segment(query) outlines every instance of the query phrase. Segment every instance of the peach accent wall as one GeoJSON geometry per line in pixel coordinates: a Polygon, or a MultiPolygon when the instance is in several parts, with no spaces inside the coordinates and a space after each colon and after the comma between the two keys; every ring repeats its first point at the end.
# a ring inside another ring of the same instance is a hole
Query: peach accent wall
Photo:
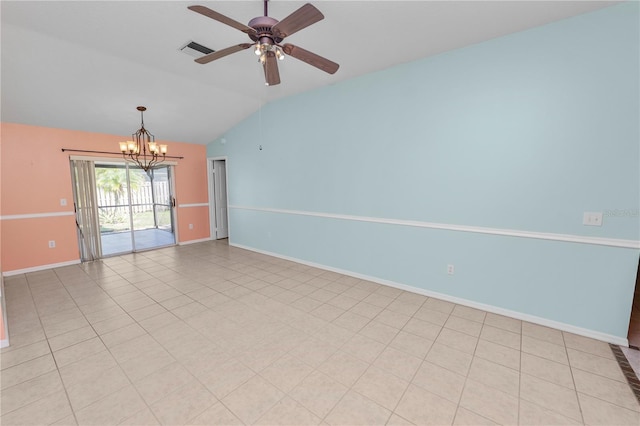
{"type": "MultiPolygon", "coordinates": [[[[12,123],[1,123],[1,165],[0,180],[2,187],[0,199],[0,212],[1,216],[46,213],[73,212],[73,195],[69,159],[70,155],[92,156],[91,154],[62,152],[61,148],[118,152],[118,142],[128,137],[124,136],[31,126],[12,123]],[[60,206],[61,197],[67,199],[67,206],[60,206]]],[[[74,216],[1,220],[1,267],[3,272],[78,260],[79,254],[74,216]],[[48,240],[56,240],[56,249],[48,249],[48,240]]],[[[175,170],[175,193],[177,204],[208,203],[206,156],[206,147],[202,145],[168,141],[162,141],[169,145],[170,155],[186,157],[178,161],[175,170]]],[[[179,242],[209,237],[209,222],[208,213],[194,216],[180,208],[176,211],[179,242]],[[188,223],[194,223],[194,231],[188,232],[188,223]]],[[[93,154],[100,157],[109,157],[104,154],[93,154]]],[[[113,158],[122,158],[114,154],[113,158]]]]}

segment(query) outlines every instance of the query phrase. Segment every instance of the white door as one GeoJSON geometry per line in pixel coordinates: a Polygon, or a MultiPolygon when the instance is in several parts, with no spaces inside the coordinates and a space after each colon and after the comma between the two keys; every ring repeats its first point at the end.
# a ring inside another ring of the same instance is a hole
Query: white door
{"type": "Polygon", "coordinates": [[[226,160],[213,160],[213,183],[214,193],[215,215],[215,238],[218,239],[228,238],[227,196],[226,169],[226,160]]]}

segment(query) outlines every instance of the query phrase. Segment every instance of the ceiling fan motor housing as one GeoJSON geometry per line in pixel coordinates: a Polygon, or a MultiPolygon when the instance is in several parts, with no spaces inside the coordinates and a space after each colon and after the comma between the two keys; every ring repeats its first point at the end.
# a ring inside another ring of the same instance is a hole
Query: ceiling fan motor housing
{"type": "Polygon", "coordinates": [[[268,44],[279,43],[284,39],[279,37],[274,36],[272,31],[272,27],[278,23],[279,21],[273,18],[266,16],[261,16],[252,19],[248,24],[248,26],[256,30],[256,34],[249,34],[249,37],[254,41],[258,41],[262,44],[268,44]]]}

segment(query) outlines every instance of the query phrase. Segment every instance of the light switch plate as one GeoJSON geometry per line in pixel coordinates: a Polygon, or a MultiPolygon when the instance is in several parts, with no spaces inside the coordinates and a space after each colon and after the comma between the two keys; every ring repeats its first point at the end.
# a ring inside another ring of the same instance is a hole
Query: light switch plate
{"type": "Polygon", "coordinates": [[[588,226],[602,226],[603,218],[603,213],[601,212],[585,212],[583,216],[583,225],[588,226]]]}

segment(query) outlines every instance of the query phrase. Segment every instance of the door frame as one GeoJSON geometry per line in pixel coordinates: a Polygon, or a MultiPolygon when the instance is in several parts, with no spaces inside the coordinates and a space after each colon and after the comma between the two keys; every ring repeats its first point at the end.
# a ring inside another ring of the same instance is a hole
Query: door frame
{"type": "Polygon", "coordinates": [[[207,172],[209,203],[210,238],[212,240],[217,240],[216,225],[216,209],[215,188],[213,179],[214,169],[214,161],[225,161],[225,184],[227,195],[227,226],[228,234],[227,238],[231,238],[231,227],[229,221],[228,207],[229,205],[229,183],[228,179],[229,161],[227,156],[207,157],[207,172]]]}

